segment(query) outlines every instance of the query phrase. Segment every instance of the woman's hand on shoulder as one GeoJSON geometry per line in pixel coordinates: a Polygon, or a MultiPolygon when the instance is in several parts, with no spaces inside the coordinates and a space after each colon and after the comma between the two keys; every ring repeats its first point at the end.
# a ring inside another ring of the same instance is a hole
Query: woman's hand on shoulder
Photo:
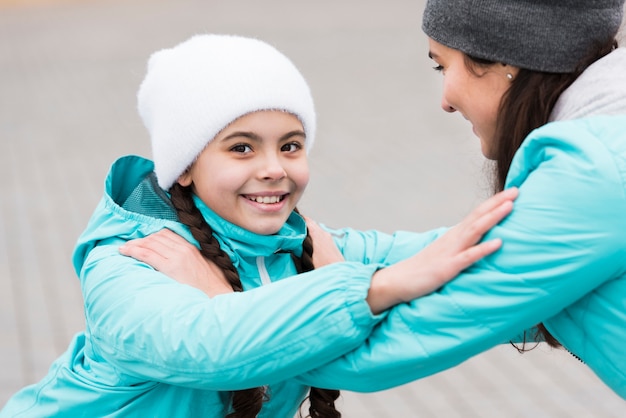
{"type": "Polygon", "coordinates": [[[129,241],[119,248],[120,253],[147,264],[164,274],[180,283],[194,287],[204,292],[210,297],[233,292],[232,288],[228,283],[223,273],[215,264],[204,258],[197,248],[179,235],[168,229],[165,229],[145,237],[129,241]]]}
{"type": "Polygon", "coordinates": [[[308,231],[313,243],[313,252],[312,257],[315,268],[319,268],[329,264],[345,261],[344,257],[336,245],[330,233],[322,228],[314,221],[310,218],[304,216],[307,225],[308,231]]]}

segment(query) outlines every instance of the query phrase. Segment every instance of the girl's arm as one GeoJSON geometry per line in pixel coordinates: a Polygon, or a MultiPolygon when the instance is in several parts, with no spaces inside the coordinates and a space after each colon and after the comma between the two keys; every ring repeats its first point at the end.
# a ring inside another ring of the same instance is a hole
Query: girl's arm
{"type": "Polygon", "coordinates": [[[119,243],[106,242],[91,250],[81,272],[89,347],[86,353],[89,364],[106,363],[115,368],[123,381],[129,385],[147,381],[155,381],[184,386],[215,390],[235,390],[259,386],[288,378],[319,366],[357,347],[369,334],[378,319],[373,316],[365,300],[375,266],[365,266],[359,263],[342,263],[287,279],[247,292],[231,293],[210,298],[194,287],[180,284],[145,264],[119,254],[119,243]]]}

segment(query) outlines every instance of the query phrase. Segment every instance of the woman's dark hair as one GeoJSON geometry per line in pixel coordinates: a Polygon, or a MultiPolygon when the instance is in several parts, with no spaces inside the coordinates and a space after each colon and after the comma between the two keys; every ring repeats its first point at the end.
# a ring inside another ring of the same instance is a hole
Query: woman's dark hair
{"type": "MultiPolygon", "coordinates": [[[[224,273],[226,278],[234,291],[239,292],[244,290],[238,273],[229,257],[220,247],[218,242],[214,236],[212,230],[193,201],[191,187],[184,187],[176,182],[170,190],[172,203],[177,211],[180,222],[189,227],[194,238],[198,241],[202,255],[207,259],[215,263],[224,273]]],[[[262,403],[267,400],[268,396],[262,387],[236,391],[232,392],[232,405],[233,411],[226,418],[255,418],[262,407],[262,403]]],[[[311,418],[320,417],[338,418],[342,416],[336,409],[334,403],[339,396],[339,391],[311,388],[309,396],[309,413],[311,418]]],[[[303,255],[299,258],[292,256],[298,272],[304,272],[314,269],[312,258],[313,249],[311,237],[307,234],[303,244],[303,255]]]]}
{"type": "MultiPolygon", "coordinates": [[[[493,158],[495,162],[492,175],[492,189],[494,193],[504,190],[505,180],[514,156],[529,133],[533,130],[547,123],[558,98],[580,75],[587,67],[617,48],[617,41],[613,38],[603,43],[599,43],[580,63],[575,71],[571,73],[548,73],[524,69],[520,69],[510,87],[504,95],[500,104],[496,129],[494,139],[493,158]]],[[[501,64],[465,55],[465,64],[469,71],[480,77],[481,70],[487,70],[492,66],[501,64]]],[[[554,347],[559,347],[560,343],[549,333],[543,324],[538,324],[536,328],[539,339],[554,347]]],[[[518,351],[526,351],[524,345],[518,351]]]]}

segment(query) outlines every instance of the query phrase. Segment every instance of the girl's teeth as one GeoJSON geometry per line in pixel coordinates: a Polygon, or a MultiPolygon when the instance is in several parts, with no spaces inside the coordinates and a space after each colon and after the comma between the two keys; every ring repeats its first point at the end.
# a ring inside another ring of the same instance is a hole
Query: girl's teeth
{"type": "Polygon", "coordinates": [[[279,196],[266,196],[264,197],[260,196],[256,196],[258,197],[253,197],[249,199],[255,201],[258,203],[270,204],[279,202],[282,198],[279,196]]]}

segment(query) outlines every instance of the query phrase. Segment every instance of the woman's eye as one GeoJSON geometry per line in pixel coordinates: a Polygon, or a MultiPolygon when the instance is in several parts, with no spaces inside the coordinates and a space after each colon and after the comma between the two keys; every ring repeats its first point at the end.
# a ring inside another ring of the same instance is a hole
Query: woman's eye
{"type": "Polygon", "coordinates": [[[433,69],[437,72],[443,72],[443,68],[444,69],[442,65],[436,65],[438,66],[434,66],[433,69]]]}
{"type": "Polygon", "coordinates": [[[238,144],[234,146],[230,148],[230,150],[237,153],[246,153],[251,151],[251,147],[249,145],[245,144],[238,144]]]}

